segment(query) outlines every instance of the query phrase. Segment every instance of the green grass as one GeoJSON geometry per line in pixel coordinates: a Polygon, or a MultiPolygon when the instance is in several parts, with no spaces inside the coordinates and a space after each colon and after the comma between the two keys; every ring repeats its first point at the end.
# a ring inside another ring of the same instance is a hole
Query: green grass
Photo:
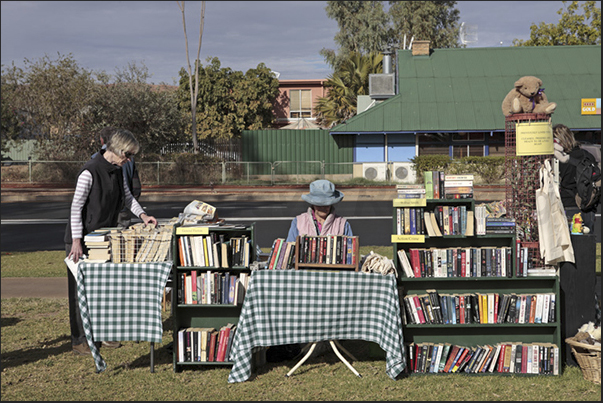
{"type": "Polygon", "coordinates": [[[601,401],[601,387],[585,380],[577,367],[567,367],[561,376],[532,376],[498,375],[476,376],[458,374],[414,376],[393,381],[385,374],[385,360],[371,358],[368,343],[356,341],[341,342],[344,346],[358,358],[353,364],[363,377],[357,378],[331,353],[311,358],[288,379],[285,375],[296,362],[269,363],[261,367],[255,377],[245,383],[227,384],[230,367],[194,369],[173,373],[171,345],[172,339],[172,325],[169,313],[164,313],[163,343],[155,346],[155,373],[150,373],[149,343],[124,342],[123,348],[101,351],[108,367],[103,373],[97,374],[91,356],[75,356],[70,349],[67,299],[2,298],[2,335],[1,352],[2,362],[1,395],[2,401],[28,400],[77,401],[95,400],[246,401],[274,400],[323,401],[427,400],[436,401],[467,400],[494,401],[601,401]]]}
{"type": "MultiPolygon", "coordinates": [[[[364,377],[357,378],[331,353],[311,358],[288,379],[285,375],[296,362],[269,363],[261,367],[251,380],[237,384],[227,384],[230,367],[204,368],[173,372],[171,345],[173,324],[169,311],[163,314],[163,342],[155,347],[155,373],[150,373],[149,343],[124,342],[122,349],[101,351],[108,366],[105,372],[97,374],[91,357],[76,356],[71,352],[67,299],[12,298],[1,300],[1,397],[2,401],[29,400],[138,400],[190,400],[239,401],[279,400],[320,401],[430,400],[435,401],[468,400],[495,401],[601,401],[601,386],[585,380],[578,367],[566,367],[561,376],[471,375],[456,374],[413,376],[393,381],[385,374],[385,360],[372,355],[369,343],[358,341],[342,341],[343,345],[359,359],[352,364],[364,377]]],[[[22,253],[1,253],[1,277],[65,277],[64,251],[46,251],[22,253]]],[[[372,251],[391,258],[393,247],[361,247],[361,255],[372,251]]],[[[600,244],[597,244],[597,270],[600,274],[600,244]]]]}

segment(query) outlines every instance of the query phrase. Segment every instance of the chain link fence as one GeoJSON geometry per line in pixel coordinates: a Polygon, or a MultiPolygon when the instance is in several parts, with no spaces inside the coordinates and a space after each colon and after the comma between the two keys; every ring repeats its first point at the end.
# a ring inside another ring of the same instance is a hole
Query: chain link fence
{"type": "MultiPolygon", "coordinates": [[[[136,162],[142,184],[148,186],[181,185],[286,185],[306,184],[317,179],[327,179],[339,183],[354,179],[354,163],[327,163],[320,161],[294,161],[254,162],[223,161],[223,162],[194,163],[172,162],[136,162]]],[[[86,161],[18,161],[2,162],[2,184],[67,184],[72,185],[75,181],[80,170],[86,161]]]]}

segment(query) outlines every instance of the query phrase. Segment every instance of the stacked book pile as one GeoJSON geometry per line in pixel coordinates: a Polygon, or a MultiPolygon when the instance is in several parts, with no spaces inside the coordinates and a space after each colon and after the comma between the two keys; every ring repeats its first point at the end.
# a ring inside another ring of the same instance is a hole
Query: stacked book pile
{"type": "Polygon", "coordinates": [[[474,178],[473,174],[457,174],[459,175],[446,174],[444,177],[444,198],[449,199],[472,199],[474,195],[474,191],[473,184],[474,178]]]}
{"type": "Polygon", "coordinates": [[[489,217],[489,216],[485,218],[485,234],[515,234],[515,219],[506,217],[489,217]]]}
{"type": "Polygon", "coordinates": [[[111,260],[111,252],[109,236],[110,230],[108,229],[98,229],[100,230],[93,231],[84,236],[84,243],[88,251],[87,261],[103,263],[111,260]]]}
{"type": "Polygon", "coordinates": [[[410,199],[417,199],[426,197],[426,192],[425,185],[421,184],[396,184],[397,194],[397,198],[410,199]]]}

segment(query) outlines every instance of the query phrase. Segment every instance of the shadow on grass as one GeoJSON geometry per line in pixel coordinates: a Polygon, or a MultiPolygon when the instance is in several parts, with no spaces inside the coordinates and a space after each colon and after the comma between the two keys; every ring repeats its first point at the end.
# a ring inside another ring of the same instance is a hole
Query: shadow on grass
{"type": "Polygon", "coordinates": [[[0,327],[5,328],[11,326],[13,326],[22,321],[21,319],[14,317],[7,317],[5,318],[1,318],[0,325],[0,327]]]}
{"type": "MultiPolygon", "coordinates": [[[[70,335],[64,335],[53,340],[41,343],[41,347],[37,348],[20,349],[2,353],[1,360],[1,364],[2,370],[15,367],[26,364],[33,363],[46,359],[53,356],[57,356],[72,351],[70,335]],[[53,345],[58,344],[57,347],[53,345]],[[47,346],[54,346],[52,347],[45,347],[47,346]]],[[[2,326],[4,326],[4,318],[2,321],[2,326]]]]}

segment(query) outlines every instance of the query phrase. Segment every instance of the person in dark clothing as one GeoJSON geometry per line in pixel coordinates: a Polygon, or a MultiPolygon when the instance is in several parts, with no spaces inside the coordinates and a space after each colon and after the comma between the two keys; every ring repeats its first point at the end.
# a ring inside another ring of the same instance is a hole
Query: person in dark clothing
{"type": "Polygon", "coordinates": [[[562,124],[556,124],[553,128],[553,134],[555,145],[554,155],[559,161],[559,190],[562,203],[569,222],[571,223],[574,215],[581,212],[584,225],[592,231],[594,230],[596,208],[586,211],[582,211],[576,203],[576,198],[577,190],[575,176],[576,178],[576,167],[569,162],[570,157],[581,161],[587,151],[580,148],[580,143],[576,140],[572,131],[566,126],[562,124]]]}
{"type": "MultiPolygon", "coordinates": [[[[126,207],[146,224],[157,224],[157,220],[146,213],[132,195],[123,178],[122,167],[133,155],[139,151],[139,144],[132,134],[126,130],[116,129],[109,140],[106,149],[101,151],[93,158],[85,164],[79,173],[71,207],[70,219],[67,224],[64,239],[67,257],[76,262],[87,252],[83,239],[85,235],[101,227],[113,227],[117,226],[120,211],[126,207]]],[[[72,348],[74,353],[82,355],[91,354],[83,328],[77,297],[77,284],[76,279],[68,268],[68,293],[72,348]]],[[[113,348],[120,347],[120,342],[102,342],[102,346],[113,348]]]]}
{"type": "MultiPolygon", "coordinates": [[[[126,162],[122,167],[122,170],[125,183],[136,200],[139,200],[141,193],[141,183],[133,155],[126,162]]],[[[99,131],[99,137],[102,148],[100,150],[106,150],[108,142],[113,133],[115,132],[116,128],[108,126],[99,131]]],[[[125,228],[129,227],[131,223],[131,213],[125,206],[119,214],[118,225],[125,228]]],[[[92,159],[99,153],[97,152],[92,155],[92,159]]]]}

